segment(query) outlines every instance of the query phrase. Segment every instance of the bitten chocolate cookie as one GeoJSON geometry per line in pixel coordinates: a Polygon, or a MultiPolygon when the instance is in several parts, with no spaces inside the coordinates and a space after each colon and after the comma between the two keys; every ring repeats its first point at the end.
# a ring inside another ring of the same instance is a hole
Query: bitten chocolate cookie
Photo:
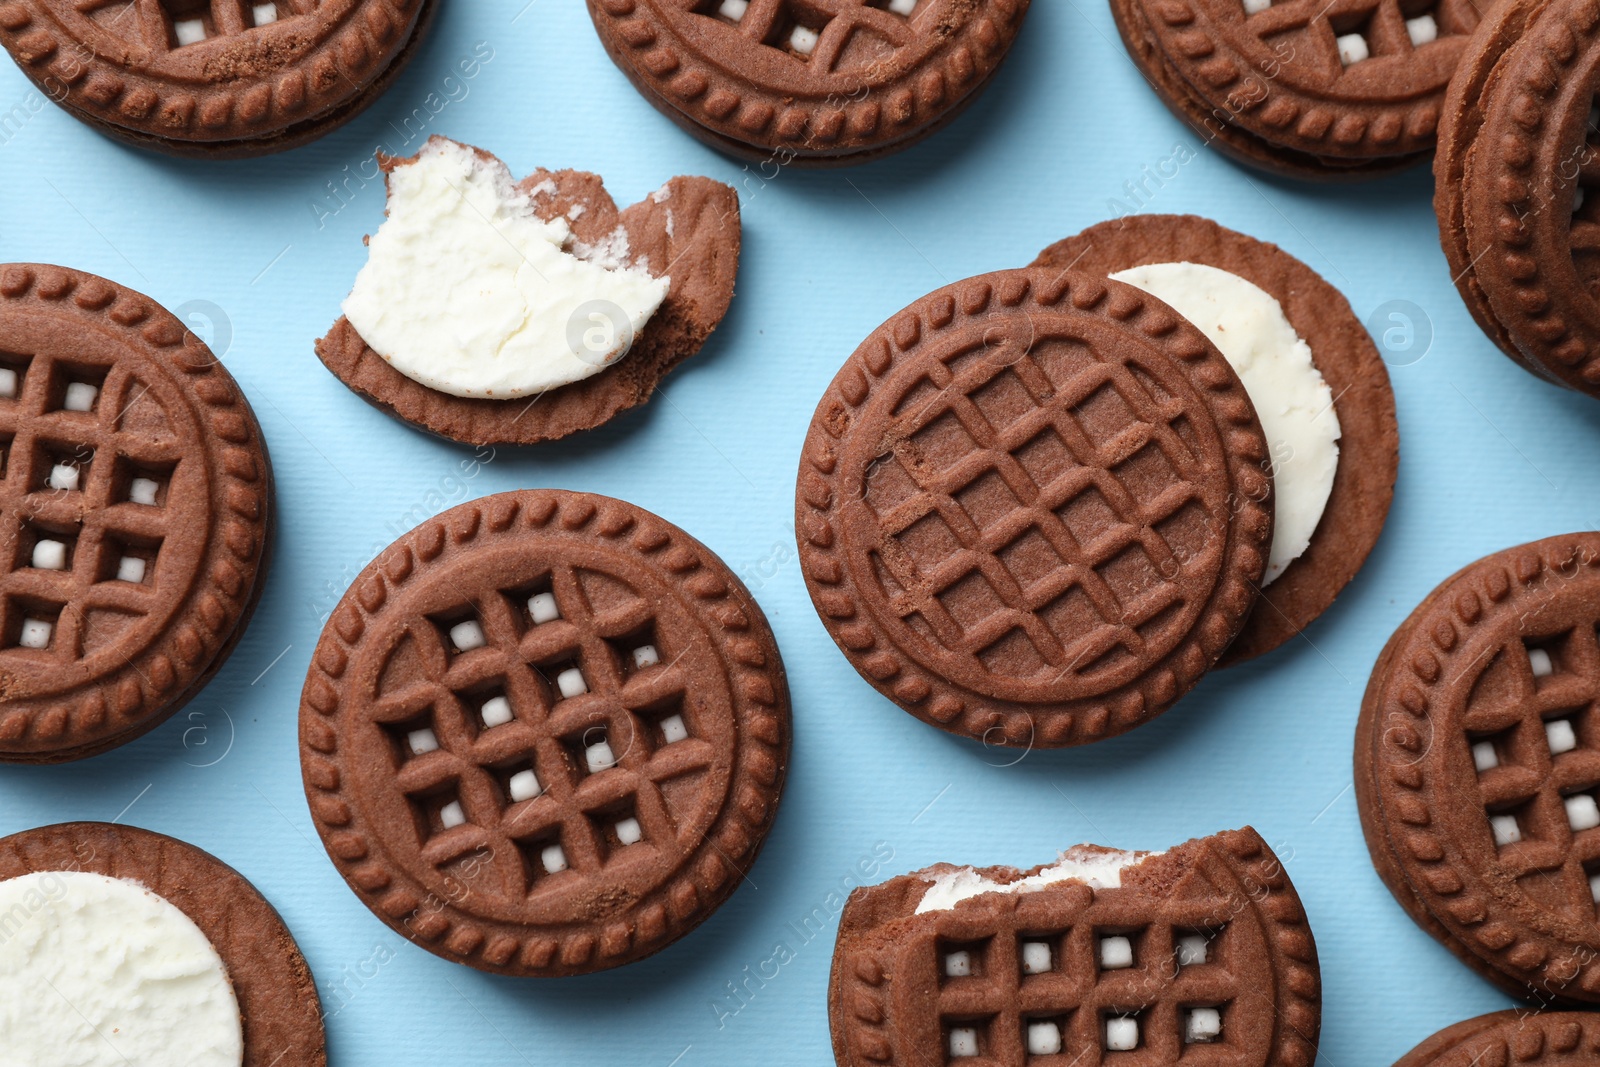
{"type": "Polygon", "coordinates": [[[1600,397],[1600,304],[1594,295],[1600,283],[1600,199],[1586,195],[1600,183],[1600,129],[1592,73],[1600,57],[1600,30],[1593,5],[1583,0],[1511,0],[1494,8],[1471,40],[1446,103],[1435,165],[1435,204],[1442,244],[1457,288],[1481,329],[1511,358],[1540,377],[1600,397]]]}
{"type": "Polygon", "coordinates": [[[1224,666],[1276,649],[1327,610],[1363,564],[1384,527],[1397,477],[1399,440],[1394,398],[1386,368],[1372,340],[1343,295],[1309,267],[1279,248],[1194,216],[1140,215],[1099,224],[1044,251],[1033,265],[1121,277],[1188,312],[1238,370],[1266,431],[1277,492],[1272,560],[1260,600],[1239,637],[1223,657],[1224,666]],[[1287,330],[1270,331],[1263,323],[1275,315],[1286,321],[1287,330]],[[1263,292],[1276,307],[1251,303],[1263,292]]]}
{"type": "Polygon", "coordinates": [[[645,98],[687,132],[717,149],[748,160],[817,166],[856,164],[904,149],[943,128],[969,104],[999,69],[1021,28],[1031,0],[588,0],[590,13],[607,52],[645,98]]]}
{"type": "Polygon", "coordinates": [[[944,730],[997,744],[1061,746],[1099,741],[1150,720],[1182,697],[1237,637],[1255,603],[1272,537],[1272,486],[1262,468],[1268,449],[1250,400],[1229,364],[1199,330],[1134,286],[1071,271],[1032,268],[985,275],[946,287],[916,302],[875,331],[846,362],[818,405],[801,457],[796,508],[800,556],[811,598],[835,642],[865,679],[906,711],[944,730]]]}
{"type": "Polygon", "coordinates": [[[369,240],[369,259],[331,332],[316,343],[317,354],[335,376],[373,405],[422,430],[472,445],[532,444],[596,427],[624,410],[645,403],[668,372],[698,351],[725,315],[733,295],[741,245],[739,204],[733,188],[703,177],[676,177],[646,199],[619,213],[598,176],[574,171],[537,171],[515,185],[503,163],[483,151],[435,136],[416,158],[382,158],[390,194],[386,222],[369,240]]]}
{"type": "Polygon", "coordinates": [[[1524,1063],[1539,1067],[1587,1067],[1600,1058],[1600,1016],[1582,1012],[1536,1011],[1513,1009],[1462,1021],[1431,1036],[1395,1063],[1395,1067],[1473,1067],[1494,1063],[1524,1063]]]}
{"type": "Polygon", "coordinates": [[[1579,532],[1498,552],[1463,569],[1431,593],[1389,641],[1377,663],[1363,703],[1356,739],[1355,781],[1363,828],[1377,871],[1411,917],[1476,971],[1512,995],[1559,1003],[1600,1004],[1600,717],[1600,641],[1600,534],[1579,532]]]}
{"type": "Polygon", "coordinates": [[[287,927],[269,902],[235,870],[193,845],[142,829],[102,823],[70,823],[31,829],[0,839],[0,991],[4,991],[6,1057],[13,1062],[113,1067],[180,1060],[189,1067],[325,1067],[327,1059],[321,1009],[312,974],[287,927]]]}
{"type": "Polygon", "coordinates": [[[706,919],[741,884],[775,817],[790,749],[789,696],[777,647],[757,603],[716,556],[682,531],[633,505],[599,496],[551,490],[504,493],[458,506],[400,538],[361,574],[330,617],[305,685],[301,709],[302,768],[313,818],[334,862],[359,897],[391,928],[444,958],[493,972],[545,976],[582,974],[634,961],[665,947],[706,919]]]}
{"type": "Polygon", "coordinates": [[[1395,5],[1366,0],[1335,6],[1312,0],[1111,0],[1111,9],[1131,57],[1169,109],[1207,141],[1240,162],[1269,171],[1307,179],[1352,179],[1386,173],[1425,161],[1433,149],[1446,89],[1468,36],[1479,23],[1479,9],[1469,0],[1411,0],[1395,5]]]}
{"type": "Polygon", "coordinates": [[[39,90],[86,124],[121,141],[177,156],[219,159],[258,156],[308,143],[350,120],[386,89],[418,47],[438,5],[437,0],[9,0],[0,7],[0,41],[39,90]]]}
{"type": "Polygon", "coordinates": [[[98,277],[52,265],[0,265],[0,586],[0,761],[50,763],[88,756],[127,742],[158,725],[195,695],[222,666],[241,634],[261,592],[272,513],[270,466],[259,427],[243,394],[212,352],[174,317],[148,298],[98,277]]]}
{"type": "Polygon", "coordinates": [[[940,865],[851,893],[842,916],[829,985],[829,1017],[839,1067],[950,1064],[1114,1063],[1243,1063],[1309,1067],[1315,1059],[1320,1021],[1320,979],[1315,943],[1300,902],[1279,860],[1254,830],[1246,828],[1188,842],[1162,853],[1134,853],[1081,845],[1033,871],[940,865]]]}

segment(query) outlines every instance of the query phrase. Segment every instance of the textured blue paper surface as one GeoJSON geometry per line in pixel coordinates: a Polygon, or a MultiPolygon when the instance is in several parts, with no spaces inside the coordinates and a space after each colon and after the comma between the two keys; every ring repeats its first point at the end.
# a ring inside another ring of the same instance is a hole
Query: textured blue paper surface
{"type": "Polygon", "coordinates": [[[1509,1004],[1407,921],[1370,869],[1350,791],[1352,734],[1362,690],[1381,643],[1428,590],[1463,563],[1516,542],[1596,525],[1598,403],[1536,382],[1482,338],[1457,298],[1437,242],[1426,170],[1358,187],[1310,188],[1235,169],[1166,114],[1125,56],[1106,8],[1094,0],[1037,0],[1013,56],[985,96],[956,124],[922,147],[867,167],[829,173],[746,170],[698,145],[651,109],[610,64],[577,0],[446,1],[434,36],[388,95],[339,134],[281,157],[226,165],[171,161],[116,146],[44,102],[8,63],[0,71],[0,259],[60,262],[119,280],[190,316],[249,394],[272,447],[281,510],[276,562],[257,618],[224,671],[184,714],[135,744],[78,766],[0,771],[0,833],[67,819],[118,819],[190,840],[241,869],[281,910],[311,961],[325,999],[337,1064],[828,1064],[825,992],[836,891],[850,886],[863,856],[885,875],[940,860],[1031,865],[1080,840],[1147,849],[1250,822],[1278,849],[1305,901],[1321,948],[1325,989],[1323,1061],[1328,1067],[1386,1064],[1440,1026],[1509,1004]],[[944,737],[888,705],[850,670],[814,616],[793,554],[791,493],[800,445],[817,397],[859,340],[905,304],[948,281],[1028,262],[1044,245],[1125,210],[1199,213],[1281,245],[1323,274],[1390,337],[1402,435],[1401,481],[1386,535],[1357,581],[1307,635],[1263,661],[1211,677],[1166,717],[1110,744],[1023,758],[944,737]],[[317,840],[301,792],[295,724],[300,686],[325,613],[375,551],[427,515],[468,498],[522,486],[561,486],[625,497],[689,529],[742,574],[774,624],[790,672],[796,740],[785,806],[749,884],[693,936],[642,964],[585,979],[537,982],[483,976],[407,945],[371,916],[339,879],[317,840]],[[384,208],[381,187],[361,176],[374,147],[412,151],[422,132],[442,132],[499,153],[518,174],[538,166],[593,169],[626,204],[678,173],[709,174],[741,188],[746,249],[734,309],[711,343],[647,405],[584,437],[521,454],[479,454],[417,434],[361,402],[321,368],[310,346],[335,318],[384,208]]]}

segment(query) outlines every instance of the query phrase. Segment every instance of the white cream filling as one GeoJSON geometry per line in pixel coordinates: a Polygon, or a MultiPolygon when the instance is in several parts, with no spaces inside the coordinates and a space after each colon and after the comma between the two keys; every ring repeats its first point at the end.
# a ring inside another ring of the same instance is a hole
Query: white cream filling
{"type": "Polygon", "coordinates": [[[432,389],[456,396],[505,399],[529,396],[591,377],[621,357],[667,295],[670,280],[626,264],[626,231],[620,231],[591,248],[574,243],[566,219],[540,220],[529,197],[518,192],[507,168],[451,141],[433,140],[409,163],[396,167],[389,176],[388,216],[369,241],[369,257],[342,306],[345,315],[366,343],[404,375],[432,389]]]}
{"type": "Polygon", "coordinates": [[[913,914],[947,910],[968,899],[987,893],[1024,893],[1037,891],[1062,882],[1078,882],[1095,889],[1120,888],[1122,872],[1162,853],[1158,852],[1136,852],[1076,846],[1061,853],[1056,864],[1044,868],[1030,876],[1009,882],[994,881],[971,867],[963,867],[924,877],[930,884],[913,914]]]}
{"type": "Polygon", "coordinates": [[[1270,449],[1276,499],[1274,536],[1262,587],[1271,583],[1306,550],[1326,508],[1337,468],[1341,431],[1330,388],[1313,362],[1311,349],[1290,324],[1277,300],[1248,280],[1214,267],[1187,262],[1144,265],[1110,275],[1156,296],[1200,329],[1218,347],[1240,378],[1258,414],[1270,449]]]}
{"type": "Polygon", "coordinates": [[[38,872],[0,882],[0,1064],[44,1067],[239,1067],[243,1059],[242,1027],[236,997],[220,956],[201,930],[178,907],[139,884],[92,872],[38,872]]]}

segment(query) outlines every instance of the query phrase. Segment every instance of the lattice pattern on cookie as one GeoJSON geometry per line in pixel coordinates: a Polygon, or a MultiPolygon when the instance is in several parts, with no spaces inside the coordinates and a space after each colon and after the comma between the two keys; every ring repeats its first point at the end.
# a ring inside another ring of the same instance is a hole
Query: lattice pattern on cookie
{"type": "Polygon", "coordinates": [[[1486,814],[1486,828],[1502,865],[1536,901],[1557,908],[1576,907],[1593,915],[1600,890],[1600,709],[1600,642],[1592,625],[1534,638],[1509,636],[1476,683],[1461,724],[1486,814]]]}
{"type": "Polygon", "coordinates": [[[236,37],[278,22],[314,12],[318,0],[80,0],[75,9],[101,27],[119,36],[139,42],[157,53],[187,47],[218,38],[236,37]]]}
{"type": "Polygon", "coordinates": [[[881,526],[885,548],[875,559],[885,598],[894,613],[943,647],[971,658],[980,669],[1016,676],[1088,674],[1145,651],[1145,638],[1171,621],[1183,604],[1180,588],[1172,582],[1203,539],[1205,523],[1197,460],[1181,435],[1187,418],[1183,404],[1169,396],[1158,397],[1128,367],[1046,344],[1009,362],[978,360],[957,368],[937,362],[901,405],[893,426],[904,447],[880,457],[868,475],[866,501],[881,526]]]}
{"type": "Polygon", "coordinates": [[[595,873],[625,859],[634,846],[677,852],[686,842],[666,794],[672,783],[707,771],[731,739],[706,736],[711,723],[697,719],[687,691],[690,677],[656,629],[650,602],[636,595],[596,610],[585,590],[582,571],[561,563],[529,587],[500,591],[449,612],[411,621],[401,655],[426,678],[380,696],[371,717],[389,733],[396,760],[395,786],[414,810],[424,861],[441,870],[470,855],[491,856],[505,893],[513,899],[557,884],[561,875],[595,873]]]}
{"type": "Polygon", "coordinates": [[[748,40],[805,62],[822,71],[844,71],[880,61],[914,40],[917,34],[910,20],[920,8],[930,7],[933,0],[694,0],[692,11],[734,25],[748,40]]]}
{"type": "Polygon", "coordinates": [[[1090,904],[1067,926],[1040,924],[1025,901],[999,929],[974,930],[953,912],[934,948],[938,985],[936,1025],[947,1062],[968,1066],[1021,1067],[1026,1064],[1177,1063],[1182,1054],[1207,1045],[1211,1063],[1242,1063],[1251,1053],[1227,1023],[1233,1005],[1242,995],[1239,977],[1229,969],[1228,922],[1239,908],[1218,898],[1182,903],[1183,921],[1141,921],[1121,905],[1090,904]],[[1142,1053],[1119,1061],[1118,1053],[1142,1053]]]}
{"type": "Polygon", "coordinates": [[[1459,0],[1371,0],[1333,5],[1315,0],[1240,0],[1246,16],[1245,28],[1266,43],[1284,67],[1298,66],[1325,77],[1338,74],[1341,69],[1363,78],[1372,76],[1373,66],[1353,67],[1387,59],[1397,65],[1408,63],[1413,53],[1444,38],[1468,35],[1477,24],[1477,13],[1459,0]]]}
{"type": "Polygon", "coordinates": [[[68,362],[49,355],[5,352],[0,353],[0,510],[17,531],[0,583],[0,656],[48,657],[64,666],[83,658],[132,620],[165,608],[157,584],[161,546],[169,532],[169,493],[184,482],[173,480],[183,453],[175,438],[125,426],[131,411],[158,406],[126,362],[107,366],[68,362]]]}
{"type": "Polygon", "coordinates": [[[1572,194],[1569,245],[1579,277],[1591,288],[1591,294],[1600,296],[1595,289],[1600,280],[1600,97],[1591,97],[1589,110],[1585,120],[1582,140],[1571,163],[1558,178],[1573,177],[1575,181],[1572,194]]]}

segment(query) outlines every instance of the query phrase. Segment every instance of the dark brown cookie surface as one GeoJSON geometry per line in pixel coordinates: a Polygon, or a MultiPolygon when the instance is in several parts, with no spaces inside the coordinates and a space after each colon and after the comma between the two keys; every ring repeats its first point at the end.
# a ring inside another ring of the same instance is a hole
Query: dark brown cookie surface
{"type": "Polygon", "coordinates": [[[1542,1067],[1579,1067],[1595,1063],[1600,1056],[1600,1015],[1578,1012],[1538,1011],[1511,1009],[1463,1021],[1433,1035],[1396,1062],[1395,1067],[1474,1067],[1481,1064],[1516,1062],[1542,1067]]]}
{"type": "MultiPolygon", "coordinates": [[[[1206,1063],[1308,1067],[1314,1061],[1320,1022],[1320,981],[1315,942],[1296,893],[1277,857],[1252,829],[1243,829],[1185,843],[1121,871],[1120,884],[1103,889],[1068,880],[1025,891],[989,892],[918,914],[937,877],[960,870],[945,864],[852,893],[843,913],[830,979],[829,1009],[836,1060],[843,1067],[884,1063],[920,1067],[966,1062],[1021,1067],[1025,1064],[1206,1063]]],[[[1019,882],[1024,872],[1002,868],[974,872],[1002,884],[1019,882]]],[[[1109,852],[1082,846],[1068,853],[1087,859],[1109,852]]]]}
{"type": "Polygon", "coordinates": [[[1594,67],[1600,60],[1600,35],[1591,6],[1578,0],[1517,0],[1498,6],[1472,40],[1463,77],[1452,91],[1441,130],[1441,152],[1436,164],[1436,205],[1442,241],[1458,289],[1483,330],[1508,354],[1538,375],[1580,391],[1600,396],[1600,300],[1600,167],[1600,131],[1594,118],[1594,67]]]}
{"type": "MultiPolygon", "coordinates": [[[[465,398],[434,390],[402,374],[368,346],[343,316],[316,345],[317,355],[334,375],[365,399],[403,421],[440,436],[472,445],[533,444],[597,427],[623,411],[646,402],[667,373],[699,350],[725,315],[733,297],[741,248],[740,210],[733,188],[704,177],[674,177],[659,192],[620,212],[596,175],[580,172],[539,170],[520,181],[519,190],[530,195],[539,219],[567,219],[575,241],[603,247],[619,230],[626,234],[630,263],[671,280],[666,298],[621,359],[594,376],[533,397],[511,400],[465,398]]],[[[389,157],[382,162],[386,173],[409,161],[389,157]]]]}
{"type": "Polygon", "coordinates": [[[1382,531],[1392,500],[1398,465],[1399,440],[1394,397],[1386,369],[1374,343],[1342,294],[1305,264],[1277,247],[1193,216],[1139,215],[1102,223],[1045,250],[1033,265],[1106,275],[1144,264],[1192,262],[1219,268],[1250,281],[1278,301],[1294,330],[1310,345],[1314,363],[1331,389],[1341,430],[1339,464],[1323,516],[1307,550],[1265,588],[1243,631],[1221,660],[1226,666],[1278,648],[1326,610],[1363,564],[1382,531]]]}
{"type": "Polygon", "coordinates": [[[746,158],[817,165],[856,163],[904,148],[945,126],[979,92],[1003,62],[1024,20],[1030,0],[589,0],[589,11],[609,55],[647,99],[681,127],[716,148],[746,158]]]}
{"type": "Polygon", "coordinates": [[[0,839],[0,881],[36,872],[67,871],[90,872],[138,882],[180,909],[206,936],[224,963],[238,1001],[244,1040],[243,1067],[326,1066],[327,1060],[322,1015],[314,979],[292,935],[270,903],[239,873],[201,849],[166,836],[132,827],[102,823],[67,823],[28,830],[0,839]]]}
{"type": "Polygon", "coordinates": [[[356,115],[387,86],[414,51],[432,19],[438,0],[175,0],[165,3],[104,2],[74,3],[69,0],[12,0],[0,8],[0,42],[41,90],[81,120],[116,138],[171,154],[217,159],[255,156],[292,147],[321,136],[356,115]]]}
{"type": "Polygon", "coordinates": [[[1311,0],[1272,3],[1257,0],[1112,0],[1112,10],[1131,57],[1169,108],[1209,142],[1244,163],[1291,176],[1314,179],[1358,178],[1385,173],[1424,161],[1432,149],[1446,88],[1466,38],[1478,23],[1478,10],[1466,0],[1453,0],[1433,6],[1361,3],[1331,6],[1311,0]]]}
{"type": "Polygon", "coordinates": [[[1600,1003],[1600,923],[1596,900],[1600,893],[1600,721],[1595,720],[1600,674],[1600,534],[1580,533],[1547,539],[1487,556],[1448,579],[1419,606],[1386,645],[1367,690],[1357,730],[1355,782],[1364,831],[1377,871],[1409,915],[1476,971],[1515,996],[1562,1003],[1600,1003]]]}
{"type": "Polygon", "coordinates": [[[91,275],[53,266],[16,264],[0,267],[0,435],[4,453],[0,503],[0,761],[56,762],[94,754],[137,737],[176,711],[218,671],[239,637],[260,593],[271,518],[270,468],[259,428],[245,397],[214,355],[173,316],[146,297],[91,275]]]}
{"type": "Polygon", "coordinates": [[[398,932],[447,959],[502,973],[545,976],[584,973],[638,960],[691,931],[737,888],[773,822],[787,765],[790,732],[788,691],[778,650],[759,608],[722,561],[682,531],[632,505],[599,496],[550,490],[500,494],[456,507],[401,538],[359,576],[330,619],[306,682],[301,709],[302,767],[313,818],[336,865],[366,905],[398,932]]]}
{"type": "Polygon", "coordinates": [[[904,710],[949,732],[1009,745],[1063,746],[1100,740],[1150,720],[1182,696],[1236,637],[1254,603],[1272,533],[1271,482],[1260,467],[1267,450],[1254,410],[1227,361],[1190,323],[1132,286],[1077,273],[1034,268],[986,275],[949,286],[918,301],[879,328],[847,361],[820,402],[802,453],[797,489],[797,535],[808,591],[831,636],[862,676],[904,710]]]}

